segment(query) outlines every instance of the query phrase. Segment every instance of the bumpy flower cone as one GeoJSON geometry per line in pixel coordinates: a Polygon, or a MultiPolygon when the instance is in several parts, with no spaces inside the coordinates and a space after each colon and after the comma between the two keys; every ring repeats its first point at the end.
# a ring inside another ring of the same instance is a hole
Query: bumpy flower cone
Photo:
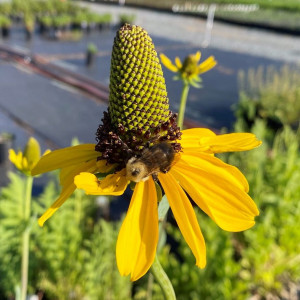
{"type": "Polygon", "coordinates": [[[97,133],[98,144],[96,150],[102,153],[101,159],[105,159],[112,163],[116,163],[123,167],[130,157],[140,155],[145,146],[150,147],[165,140],[170,141],[175,151],[180,151],[180,145],[176,143],[176,139],[180,138],[181,133],[175,122],[176,116],[169,111],[169,102],[167,96],[166,86],[159,60],[150,36],[143,28],[126,24],[118,31],[114,41],[111,64],[109,105],[108,112],[103,119],[103,124],[99,126],[97,133]]]}
{"type": "Polygon", "coordinates": [[[151,128],[156,127],[164,122],[168,121],[169,113],[169,106],[164,78],[159,60],[150,37],[144,29],[138,26],[125,25],[117,34],[114,43],[112,54],[110,84],[109,109],[110,116],[113,124],[117,124],[123,127],[125,136],[129,131],[136,131],[140,130],[143,134],[151,128]]]}

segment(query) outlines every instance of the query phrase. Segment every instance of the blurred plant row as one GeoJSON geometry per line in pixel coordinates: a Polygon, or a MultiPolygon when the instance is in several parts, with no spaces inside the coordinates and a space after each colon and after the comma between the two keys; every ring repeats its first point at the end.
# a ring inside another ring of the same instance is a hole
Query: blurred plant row
{"type": "MultiPolygon", "coordinates": [[[[148,7],[155,7],[156,9],[173,10],[176,12],[178,9],[184,11],[207,18],[209,4],[217,4],[215,14],[215,18],[221,20],[246,25],[257,25],[282,31],[286,30],[290,32],[299,32],[300,28],[300,17],[299,19],[300,3],[298,0],[229,0],[175,0],[163,0],[159,1],[145,0],[126,0],[126,4],[148,7]]],[[[97,2],[104,2],[104,0],[94,0],[97,2]]],[[[110,0],[114,2],[119,2],[116,0],[110,0]]]]}
{"type": "MultiPolygon", "coordinates": [[[[296,69],[285,67],[280,70],[270,69],[251,70],[247,73],[240,73],[240,101],[235,108],[237,119],[235,126],[235,131],[251,131],[264,141],[263,145],[256,150],[223,155],[223,159],[242,170],[249,182],[251,195],[258,205],[260,214],[254,227],[242,233],[231,233],[220,230],[203,212],[197,211],[199,222],[207,241],[207,266],[203,271],[197,268],[191,251],[182,238],[170,214],[166,227],[168,234],[168,242],[161,250],[159,258],[173,285],[178,299],[230,299],[296,299],[300,289],[300,232],[298,228],[300,223],[300,131],[299,127],[300,111],[299,103],[300,99],[300,76],[296,69]]],[[[57,174],[53,174],[52,179],[42,194],[34,199],[29,267],[29,293],[44,295],[49,299],[164,299],[161,290],[150,275],[145,276],[133,285],[128,278],[121,277],[117,271],[115,259],[115,245],[120,223],[99,218],[101,211],[95,198],[87,196],[78,190],[59,212],[45,224],[44,229],[38,228],[35,216],[39,216],[52,202],[58,196],[58,185],[57,174]]],[[[12,299],[16,293],[20,279],[20,268],[21,238],[25,225],[22,218],[24,187],[24,177],[15,173],[10,173],[11,183],[0,192],[0,299],[12,299]]]]}
{"type": "MultiPolygon", "coordinates": [[[[0,3],[0,27],[2,31],[2,36],[7,37],[13,22],[23,22],[26,31],[33,33],[36,24],[38,25],[40,33],[47,35],[51,34],[55,29],[63,32],[73,30],[80,30],[84,29],[89,31],[97,28],[100,29],[106,28],[110,26],[112,22],[112,15],[108,13],[99,14],[94,12],[71,1],[49,0],[13,0],[9,2],[0,3]]],[[[119,20],[120,24],[126,23],[132,23],[136,16],[133,15],[124,14],[119,16],[119,20]]]]}

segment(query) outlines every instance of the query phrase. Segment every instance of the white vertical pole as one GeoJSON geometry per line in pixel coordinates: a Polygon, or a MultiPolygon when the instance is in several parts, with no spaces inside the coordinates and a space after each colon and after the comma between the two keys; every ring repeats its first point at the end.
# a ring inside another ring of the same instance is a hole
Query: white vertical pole
{"type": "Polygon", "coordinates": [[[211,41],[211,35],[213,27],[214,17],[216,8],[216,4],[211,4],[209,7],[208,12],[206,24],[206,27],[204,36],[204,40],[201,46],[205,48],[208,47],[211,41]]]}

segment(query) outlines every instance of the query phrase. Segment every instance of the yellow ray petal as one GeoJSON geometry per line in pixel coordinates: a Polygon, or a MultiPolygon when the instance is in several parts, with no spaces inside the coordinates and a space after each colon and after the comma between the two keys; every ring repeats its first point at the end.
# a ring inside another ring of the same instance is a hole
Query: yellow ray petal
{"type": "Polygon", "coordinates": [[[229,185],[234,185],[239,188],[247,192],[249,191],[249,187],[248,182],[244,175],[239,171],[239,169],[231,165],[225,163],[219,159],[213,156],[188,149],[181,156],[181,160],[198,169],[207,172],[209,172],[215,176],[223,178],[228,181],[229,185]]]}
{"type": "MultiPolygon", "coordinates": [[[[79,165],[74,165],[67,167],[62,168],[60,174],[60,184],[63,186],[67,184],[73,183],[75,175],[79,175],[79,174],[82,170],[79,163],[79,165]],[[66,182],[64,181],[69,179],[71,179],[71,182],[66,182]],[[78,170],[79,167],[79,172],[78,170]]],[[[94,167],[88,172],[93,173],[106,173],[110,171],[114,168],[114,165],[111,165],[107,164],[105,160],[96,161],[96,159],[95,159],[88,162],[87,163],[90,167],[94,167]]]]}
{"type": "Polygon", "coordinates": [[[29,167],[27,158],[23,156],[22,163],[22,169],[28,171],[29,171],[30,168],[29,167]]]}
{"type": "Polygon", "coordinates": [[[235,232],[245,230],[251,227],[255,224],[254,219],[259,213],[255,204],[248,194],[221,176],[214,173],[190,166],[181,160],[174,166],[170,172],[179,182],[182,187],[186,190],[198,206],[216,222],[222,229],[235,232]]]}
{"type": "Polygon", "coordinates": [[[98,170],[97,166],[97,162],[95,158],[94,160],[93,160],[72,166],[62,168],[60,174],[60,182],[61,186],[65,186],[67,185],[74,184],[74,180],[75,176],[80,174],[81,172],[86,171],[93,173],[97,171],[98,170]]]}
{"type": "Polygon", "coordinates": [[[35,175],[70,166],[97,158],[100,153],[95,151],[95,144],[82,144],[84,145],[79,145],[53,151],[46,155],[41,157],[41,158],[32,171],[32,175],[35,175]]]}
{"type": "Polygon", "coordinates": [[[17,159],[17,155],[15,151],[13,150],[15,149],[9,149],[9,158],[12,163],[15,164],[17,159]]]}
{"type": "Polygon", "coordinates": [[[201,146],[205,146],[205,145],[209,147],[209,153],[217,153],[237,151],[243,151],[250,150],[257,147],[261,145],[262,142],[256,138],[258,137],[251,133],[230,133],[232,134],[217,135],[213,137],[206,137],[201,139],[200,142],[201,146]]]}
{"type": "Polygon", "coordinates": [[[23,165],[22,167],[23,156],[21,151],[19,151],[16,155],[16,153],[13,149],[9,149],[9,158],[11,162],[15,165],[17,169],[22,170],[23,165]]]}
{"type": "Polygon", "coordinates": [[[101,160],[97,161],[97,171],[100,173],[106,173],[110,172],[114,167],[115,169],[116,164],[109,164],[105,161],[107,160],[101,160]]]}
{"type": "Polygon", "coordinates": [[[43,226],[46,220],[47,221],[58,209],[70,196],[74,191],[76,188],[77,187],[73,184],[68,186],[69,185],[64,186],[58,199],[52,204],[50,208],[46,210],[46,211],[38,220],[38,224],[41,226],[43,226]]]}
{"type": "Polygon", "coordinates": [[[205,128],[192,128],[194,129],[190,129],[182,130],[182,134],[181,138],[180,143],[183,148],[183,149],[192,148],[199,148],[199,151],[205,151],[208,147],[208,145],[202,145],[200,144],[200,140],[204,137],[213,137],[217,135],[214,132],[209,129],[205,128]]]}
{"type": "Polygon", "coordinates": [[[250,150],[259,146],[262,142],[258,140],[254,134],[250,133],[233,133],[229,134],[217,135],[210,130],[205,128],[193,128],[195,129],[182,130],[182,138],[180,142],[184,150],[194,150],[209,153],[217,153],[237,151],[243,151],[250,150]]]}
{"type": "Polygon", "coordinates": [[[174,65],[168,57],[163,54],[160,54],[161,61],[164,66],[173,72],[178,72],[178,68],[174,65]]]}
{"type": "Polygon", "coordinates": [[[126,177],[126,172],[124,168],[123,170],[115,174],[111,174],[105,177],[103,180],[99,181],[97,177],[93,174],[84,172],[76,176],[74,182],[78,189],[83,189],[87,194],[94,195],[122,195],[124,192],[128,184],[128,181],[126,177]]]}
{"type": "Polygon", "coordinates": [[[117,263],[120,274],[125,276],[131,274],[131,280],[134,281],[143,276],[148,270],[154,261],[158,239],[158,222],[157,199],[156,191],[153,179],[151,178],[145,182],[140,182],[136,184],[129,208],[125,219],[120,230],[117,242],[116,251],[117,263]]]}
{"type": "Polygon", "coordinates": [[[159,180],[161,183],[168,199],[170,206],[180,230],[184,237],[187,243],[191,249],[196,259],[196,265],[201,268],[204,268],[206,264],[206,253],[205,242],[198,223],[195,213],[191,204],[185,193],[179,185],[175,179],[170,173],[166,174],[159,173],[159,180]]]}
{"type": "Polygon", "coordinates": [[[175,63],[177,67],[177,69],[181,69],[182,67],[182,63],[179,57],[176,57],[175,59],[175,63]]]}
{"type": "Polygon", "coordinates": [[[198,72],[196,73],[200,74],[204,73],[208,71],[214,67],[217,63],[214,57],[212,56],[211,56],[203,62],[198,66],[198,72]]]}
{"type": "Polygon", "coordinates": [[[49,149],[45,150],[45,152],[41,155],[44,156],[50,153],[51,151],[52,150],[49,149]]]}
{"type": "Polygon", "coordinates": [[[84,171],[94,172],[97,168],[96,164],[96,160],[92,160],[94,161],[85,162],[71,167],[63,168],[61,172],[60,181],[61,187],[62,185],[62,190],[60,196],[43,215],[39,218],[38,222],[40,226],[43,226],[44,222],[52,216],[56,211],[70,196],[74,191],[76,187],[74,183],[74,177],[81,172],[84,171]]]}
{"type": "Polygon", "coordinates": [[[201,57],[201,53],[202,52],[198,51],[197,52],[195,55],[195,59],[198,63],[201,57]]]}

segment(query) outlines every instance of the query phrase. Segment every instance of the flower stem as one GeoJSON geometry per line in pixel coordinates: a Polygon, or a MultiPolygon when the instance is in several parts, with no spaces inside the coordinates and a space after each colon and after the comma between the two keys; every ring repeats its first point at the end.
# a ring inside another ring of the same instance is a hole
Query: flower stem
{"type": "Polygon", "coordinates": [[[151,300],[152,298],[153,283],[154,279],[152,274],[150,272],[148,279],[147,287],[146,300],[151,300]]]}
{"type": "Polygon", "coordinates": [[[28,176],[26,179],[25,193],[24,206],[24,222],[26,223],[26,227],[23,233],[22,240],[22,254],[21,277],[21,300],[25,300],[27,295],[28,277],[29,255],[29,250],[30,232],[29,223],[31,212],[31,197],[32,191],[33,177],[28,176]]]}
{"type": "Polygon", "coordinates": [[[187,99],[188,94],[190,85],[188,83],[184,83],[182,91],[180,105],[179,109],[177,125],[182,129],[183,129],[183,124],[185,111],[187,99]]]}
{"type": "Polygon", "coordinates": [[[151,272],[156,280],[160,286],[162,290],[165,300],[176,300],[176,296],[172,285],[167,275],[161,265],[156,255],[155,258],[155,259],[151,267],[151,272]]]}

